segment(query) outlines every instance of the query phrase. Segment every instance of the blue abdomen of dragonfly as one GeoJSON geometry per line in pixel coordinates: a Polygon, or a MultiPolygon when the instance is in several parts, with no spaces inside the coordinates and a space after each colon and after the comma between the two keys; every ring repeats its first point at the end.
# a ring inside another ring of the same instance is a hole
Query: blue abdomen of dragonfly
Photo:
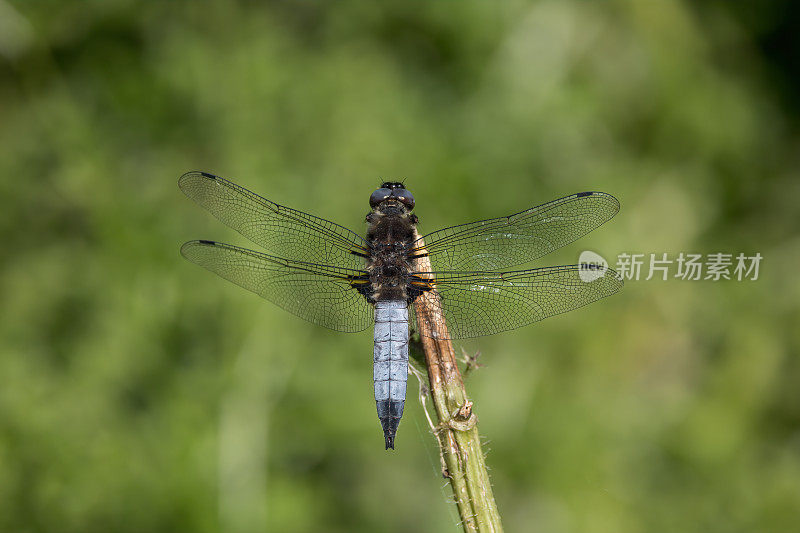
{"type": "Polygon", "coordinates": [[[408,310],[406,301],[378,301],[375,305],[374,354],[374,388],[377,411],[384,433],[386,449],[394,449],[394,440],[404,407],[408,370],[408,345],[409,341],[408,310]]]}

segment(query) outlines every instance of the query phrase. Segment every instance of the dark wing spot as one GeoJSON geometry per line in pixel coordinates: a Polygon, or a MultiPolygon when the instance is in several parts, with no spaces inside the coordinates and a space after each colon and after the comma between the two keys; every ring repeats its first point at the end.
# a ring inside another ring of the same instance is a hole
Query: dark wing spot
{"type": "Polygon", "coordinates": [[[592,192],[582,192],[576,194],[576,197],[580,197],[589,196],[593,194],[592,192]]]}
{"type": "Polygon", "coordinates": [[[214,241],[206,240],[200,240],[198,241],[200,244],[209,245],[214,245],[218,244],[214,241]]]}
{"type": "Polygon", "coordinates": [[[207,178],[215,180],[217,179],[217,176],[210,174],[206,172],[201,172],[201,176],[202,175],[207,178]]]}

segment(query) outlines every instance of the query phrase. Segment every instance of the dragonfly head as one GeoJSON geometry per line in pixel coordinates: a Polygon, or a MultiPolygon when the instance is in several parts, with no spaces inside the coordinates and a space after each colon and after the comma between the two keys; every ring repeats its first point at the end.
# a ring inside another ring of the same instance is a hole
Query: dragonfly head
{"type": "Polygon", "coordinates": [[[399,211],[396,214],[413,210],[415,203],[414,198],[410,191],[404,188],[403,184],[399,182],[384,182],[381,187],[375,190],[370,197],[370,206],[375,210],[382,210],[389,214],[393,211],[399,211]]]}

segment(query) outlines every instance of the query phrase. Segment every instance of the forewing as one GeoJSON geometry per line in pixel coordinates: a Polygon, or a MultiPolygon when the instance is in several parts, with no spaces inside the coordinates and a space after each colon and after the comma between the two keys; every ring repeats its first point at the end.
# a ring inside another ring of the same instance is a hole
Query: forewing
{"type": "Polygon", "coordinates": [[[576,240],[613,217],[619,211],[619,203],[614,196],[602,192],[585,192],[572,195],[505,217],[490,219],[442,229],[423,236],[415,248],[415,253],[428,253],[434,270],[468,270],[493,271],[532,261],[576,240]]]}
{"type": "Polygon", "coordinates": [[[179,186],[184,193],[223,222],[253,242],[262,246],[272,254],[300,261],[338,265],[345,268],[356,269],[363,268],[366,243],[360,236],[348,229],[327,220],[293,209],[279,205],[225,179],[208,173],[193,171],[180,176],[179,186]]]}
{"type": "MultiPolygon", "coordinates": [[[[418,273],[416,275],[429,281],[416,284],[421,287],[428,283],[432,290],[421,295],[424,304],[432,306],[434,320],[438,321],[435,335],[454,339],[484,336],[521,327],[554,315],[573,310],[615,293],[622,289],[623,283],[617,273],[610,268],[599,278],[597,272],[584,272],[582,277],[580,265],[570,265],[509,272],[448,272],[418,273]],[[441,335],[444,330],[450,334],[441,335]]],[[[422,302],[415,302],[414,307],[422,302]]]]}
{"type": "Polygon", "coordinates": [[[189,241],[182,246],[181,253],[187,259],[246,289],[251,291],[309,322],[338,331],[355,332],[363,330],[374,322],[373,308],[355,288],[367,282],[364,277],[367,272],[285,259],[213,241],[189,241]]]}

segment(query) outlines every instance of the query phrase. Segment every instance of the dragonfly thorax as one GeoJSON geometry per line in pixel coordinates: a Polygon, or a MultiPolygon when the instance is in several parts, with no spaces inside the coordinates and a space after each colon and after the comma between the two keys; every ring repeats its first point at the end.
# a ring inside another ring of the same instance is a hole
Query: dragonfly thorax
{"type": "Polygon", "coordinates": [[[376,207],[367,217],[369,225],[367,233],[368,255],[366,261],[366,269],[369,273],[373,301],[400,300],[407,301],[407,288],[411,266],[409,251],[415,238],[416,217],[399,204],[400,213],[396,214],[387,213],[385,207],[388,201],[376,207]]]}

